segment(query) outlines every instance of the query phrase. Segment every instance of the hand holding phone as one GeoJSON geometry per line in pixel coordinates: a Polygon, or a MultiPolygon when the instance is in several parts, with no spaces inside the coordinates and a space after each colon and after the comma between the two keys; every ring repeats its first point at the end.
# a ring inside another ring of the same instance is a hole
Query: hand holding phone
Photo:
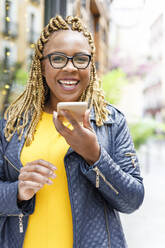
{"type": "Polygon", "coordinates": [[[85,112],[87,109],[87,102],[59,102],[57,105],[57,112],[59,116],[61,116],[60,111],[62,110],[66,110],[70,112],[72,116],[76,119],[76,121],[81,123],[82,121],[83,123],[83,117],[85,113],[85,112]]]}
{"type": "Polygon", "coordinates": [[[87,103],[85,102],[61,102],[57,104],[57,114],[55,111],[54,113],[54,117],[53,119],[56,130],[60,133],[60,135],[64,137],[66,141],[71,147],[73,150],[83,157],[86,162],[91,165],[95,163],[99,158],[100,154],[100,148],[99,144],[97,140],[97,137],[90,123],[89,116],[90,111],[86,111],[87,109],[87,103]],[[69,122],[73,128],[74,129],[70,129],[69,126],[65,125],[65,123],[64,119],[60,119],[65,117],[69,122]],[[72,114],[70,114],[66,112],[60,114],[61,110],[66,110],[70,112],[72,114]],[[73,120],[75,120],[81,124],[77,123],[73,120]]]}

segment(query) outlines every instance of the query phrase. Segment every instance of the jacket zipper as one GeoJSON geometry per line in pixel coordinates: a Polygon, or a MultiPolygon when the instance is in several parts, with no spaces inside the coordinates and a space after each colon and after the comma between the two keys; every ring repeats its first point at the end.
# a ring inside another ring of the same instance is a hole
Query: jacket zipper
{"type": "Polygon", "coordinates": [[[17,170],[17,167],[11,163],[7,157],[5,156],[4,155],[5,160],[18,172],[20,172],[18,168],[17,170]]]}
{"type": "Polygon", "coordinates": [[[117,194],[119,194],[119,192],[114,188],[112,184],[108,181],[107,180],[105,177],[100,171],[97,166],[94,168],[93,169],[96,173],[96,188],[99,188],[100,180],[100,176],[108,186],[117,194]]]}
{"type": "Polygon", "coordinates": [[[104,209],[105,219],[107,232],[108,238],[108,248],[111,248],[110,235],[109,225],[108,218],[107,209],[105,201],[104,203],[104,209]]]}
{"type": "Polygon", "coordinates": [[[25,216],[21,213],[19,216],[19,229],[20,233],[23,233],[23,216],[25,216]]]}
{"type": "MultiPolygon", "coordinates": [[[[19,220],[19,229],[20,233],[23,233],[23,216],[24,216],[22,213],[18,215],[10,215],[10,214],[6,216],[18,216],[19,220]]],[[[18,168],[17,170],[17,168],[14,164],[13,166],[13,162],[12,164],[6,156],[4,156],[5,160],[18,172],[20,172],[18,168]]]]}
{"type": "Polygon", "coordinates": [[[131,157],[132,164],[135,169],[136,167],[135,160],[137,159],[133,158],[137,155],[134,153],[125,153],[125,156],[130,157],[131,157]]]}

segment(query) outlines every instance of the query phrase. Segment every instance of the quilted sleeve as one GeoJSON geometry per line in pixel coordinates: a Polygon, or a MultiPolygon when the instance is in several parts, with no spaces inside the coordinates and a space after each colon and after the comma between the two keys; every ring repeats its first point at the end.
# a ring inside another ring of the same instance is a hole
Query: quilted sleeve
{"type": "Polygon", "coordinates": [[[35,200],[25,201],[23,201],[19,206],[17,202],[17,201],[18,181],[11,182],[7,180],[6,179],[4,167],[4,163],[5,164],[3,156],[4,152],[4,138],[2,130],[3,130],[2,125],[2,120],[0,120],[0,216],[13,216],[22,214],[29,214],[33,212],[33,205],[35,204],[31,203],[35,200]]]}
{"type": "MultiPolygon", "coordinates": [[[[140,174],[139,166],[137,157],[135,152],[133,143],[124,117],[123,116],[118,124],[113,124],[113,128],[111,128],[111,132],[113,135],[113,146],[110,148],[113,149],[113,159],[103,147],[100,143],[101,151],[99,160],[92,166],[88,166],[85,162],[81,165],[81,169],[83,173],[92,183],[98,190],[106,200],[110,206],[121,212],[126,213],[130,213],[136,210],[142,204],[144,196],[144,188],[140,174]]],[[[103,139],[104,142],[104,136],[103,139]]]]}

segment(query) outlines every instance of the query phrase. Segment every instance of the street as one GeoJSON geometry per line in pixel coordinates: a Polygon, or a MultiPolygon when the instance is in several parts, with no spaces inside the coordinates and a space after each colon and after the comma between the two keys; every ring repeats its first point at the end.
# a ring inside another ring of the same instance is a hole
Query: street
{"type": "Polygon", "coordinates": [[[163,154],[163,150],[165,151],[165,146],[164,142],[158,142],[149,144],[145,149],[141,150],[138,156],[141,164],[141,169],[142,175],[144,179],[145,192],[145,196],[143,204],[140,209],[133,213],[129,215],[121,214],[121,218],[128,245],[128,248],[165,248],[165,185],[165,152],[163,154]]]}

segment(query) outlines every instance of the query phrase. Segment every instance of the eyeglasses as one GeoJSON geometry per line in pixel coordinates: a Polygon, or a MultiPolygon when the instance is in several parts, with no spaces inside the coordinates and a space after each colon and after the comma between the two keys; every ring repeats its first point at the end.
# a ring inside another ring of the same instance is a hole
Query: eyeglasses
{"type": "Polygon", "coordinates": [[[44,59],[48,58],[51,65],[54,69],[60,69],[64,68],[67,64],[70,59],[72,63],[75,68],[80,69],[86,69],[88,66],[91,60],[91,55],[85,54],[80,53],[73,56],[68,56],[65,54],[59,52],[56,52],[49,54],[42,58],[43,59],[44,59]]]}

